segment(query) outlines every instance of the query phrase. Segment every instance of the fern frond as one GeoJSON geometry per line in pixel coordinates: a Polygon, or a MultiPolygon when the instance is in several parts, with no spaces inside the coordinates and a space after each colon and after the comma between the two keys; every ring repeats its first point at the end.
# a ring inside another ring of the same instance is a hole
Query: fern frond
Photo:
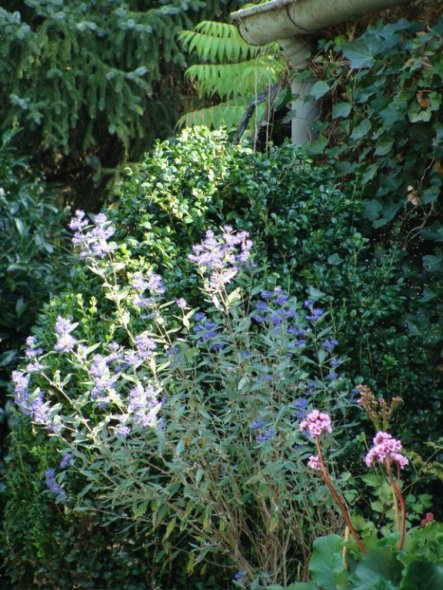
{"type": "Polygon", "coordinates": [[[259,56],[257,58],[239,63],[223,64],[200,64],[192,66],[186,71],[186,76],[194,83],[198,93],[201,97],[206,96],[212,97],[217,95],[222,99],[227,99],[241,95],[252,96],[257,92],[262,92],[265,87],[278,81],[285,69],[283,60],[268,56],[259,56]]]}
{"type": "MultiPolygon", "coordinates": [[[[225,127],[229,130],[237,128],[248,106],[248,102],[245,98],[221,103],[217,105],[205,108],[187,113],[180,118],[177,124],[179,128],[201,126],[205,126],[211,129],[217,129],[221,127],[225,127]]],[[[255,119],[260,119],[265,107],[261,104],[257,110],[257,114],[250,124],[250,127],[253,127],[255,119]]]]}
{"type": "Polygon", "coordinates": [[[196,26],[193,31],[183,31],[179,34],[179,38],[186,50],[190,53],[195,52],[199,60],[213,63],[236,62],[250,59],[264,52],[263,48],[250,45],[245,42],[239,34],[236,27],[230,24],[207,21],[203,21],[196,26]]]}

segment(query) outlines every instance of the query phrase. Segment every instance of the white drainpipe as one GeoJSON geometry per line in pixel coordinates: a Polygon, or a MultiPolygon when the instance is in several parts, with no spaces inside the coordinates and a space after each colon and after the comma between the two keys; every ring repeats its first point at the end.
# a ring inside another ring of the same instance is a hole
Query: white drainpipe
{"type": "MultiPolygon", "coordinates": [[[[231,14],[232,21],[237,27],[243,39],[253,45],[265,45],[272,42],[278,41],[286,58],[295,70],[306,70],[309,58],[309,46],[301,37],[317,31],[321,29],[359,16],[409,3],[411,0],[273,0],[266,3],[239,11],[231,14]]],[[[304,144],[312,138],[312,126],[319,112],[316,102],[305,98],[315,81],[309,78],[301,83],[297,82],[292,85],[294,95],[293,108],[295,115],[292,121],[292,142],[298,144],[304,144]]]]}

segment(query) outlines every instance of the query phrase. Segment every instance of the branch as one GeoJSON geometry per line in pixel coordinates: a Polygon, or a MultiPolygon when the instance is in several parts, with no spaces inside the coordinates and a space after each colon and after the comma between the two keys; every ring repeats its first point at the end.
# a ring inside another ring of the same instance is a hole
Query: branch
{"type": "Polygon", "coordinates": [[[270,104],[274,101],[277,94],[279,88],[279,84],[276,84],[270,87],[269,91],[256,96],[254,100],[250,104],[247,108],[241,120],[238,128],[233,138],[232,143],[235,144],[239,143],[242,137],[257,106],[263,103],[269,98],[270,104]]]}

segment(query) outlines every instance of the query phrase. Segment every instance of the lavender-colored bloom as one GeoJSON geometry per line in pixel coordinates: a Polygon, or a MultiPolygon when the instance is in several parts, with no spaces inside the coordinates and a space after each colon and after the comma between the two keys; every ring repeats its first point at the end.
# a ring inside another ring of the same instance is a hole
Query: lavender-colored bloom
{"type": "Polygon", "coordinates": [[[40,355],[44,352],[42,348],[38,348],[37,345],[35,336],[31,336],[27,338],[26,343],[27,347],[25,351],[25,354],[27,358],[32,359],[40,355]]]}
{"type": "Polygon", "coordinates": [[[273,312],[271,315],[271,322],[273,326],[277,326],[281,324],[284,320],[284,319],[281,314],[277,312],[273,312]]]}
{"type": "Polygon", "coordinates": [[[131,428],[126,425],[122,423],[121,423],[117,425],[115,429],[115,433],[118,438],[126,439],[129,435],[131,432],[131,428]]]}
{"type": "Polygon", "coordinates": [[[94,227],[87,231],[85,229],[87,222],[84,221],[84,213],[80,211],[76,211],[76,216],[70,223],[71,229],[75,231],[72,241],[75,246],[79,247],[80,251],[80,257],[85,258],[103,258],[115,249],[117,245],[108,241],[115,232],[115,228],[108,220],[105,214],[96,215],[94,222],[94,227]]]}
{"type": "Polygon", "coordinates": [[[139,294],[137,294],[133,296],[132,301],[135,306],[141,308],[147,307],[152,303],[153,299],[144,296],[139,294]]]}
{"type": "Polygon", "coordinates": [[[135,337],[135,343],[137,350],[137,355],[140,361],[143,362],[150,357],[151,357],[153,352],[157,347],[156,343],[145,333],[143,333],[135,337]]]}
{"type": "Polygon", "coordinates": [[[319,320],[323,317],[324,313],[323,309],[317,308],[311,308],[311,313],[308,315],[306,315],[306,319],[307,319],[314,322],[319,320]]]}
{"type": "Polygon", "coordinates": [[[281,305],[287,302],[288,300],[288,295],[284,293],[281,293],[279,296],[274,299],[274,303],[278,305],[281,305]]]}
{"type": "Polygon", "coordinates": [[[260,324],[265,322],[266,320],[266,319],[263,315],[257,314],[253,316],[253,320],[260,324]]]}
{"type": "Polygon", "coordinates": [[[72,351],[77,341],[76,338],[71,335],[71,332],[75,329],[76,325],[69,320],[58,315],[55,326],[54,330],[57,335],[57,341],[53,349],[57,352],[63,353],[72,351]]]}
{"type": "Polygon", "coordinates": [[[303,397],[302,397],[295,400],[294,405],[296,407],[295,418],[299,420],[304,420],[302,419],[306,418],[307,414],[306,410],[309,403],[307,399],[303,397]]]}
{"type": "Polygon", "coordinates": [[[331,371],[326,375],[326,379],[330,380],[331,381],[335,380],[340,376],[335,371],[331,371]]]}
{"type": "Polygon", "coordinates": [[[164,294],[165,290],[161,276],[151,271],[147,273],[148,287],[152,294],[159,295],[164,294]]]}
{"type": "Polygon", "coordinates": [[[295,307],[291,307],[291,308],[285,310],[284,313],[284,314],[287,319],[291,319],[297,316],[297,310],[295,307]]]}
{"type": "Polygon", "coordinates": [[[249,259],[252,243],[247,232],[241,232],[235,233],[231,226],[224,226],[223,230],[223,234],[221,238],[216,238],[214,233],[210,230],[206,232],[205,239],[199,244],[193,246],[193,253],[189,255],[189,259],[198,265],[202,273],[209,276],[208,286],[213,291],[218,291],[231,281],[238,271],[249,259]]]}
{"type": "Polygon", "coordinates": [[[273,297],[273,293],[270,291],[265,290],[260,293],[261,298],[265,300],[271,299],[273,297]]]}
{"type": "Polygon", "coordinates": [[[246,572],[244,571],[238,571],[234,574],[233,579],[234,581],[238,581],[242,580],[242,579],[246,574],[246,572]]]}
{"type": "Polygon", "coordinates": [[[270,440],[274,437],[275,433],[274,427],[270,427],[264,432],[257,435],[256,438],[257,442],[262,443],[266,442],[270,440]]]}
{"type": "Polygon", "coordinates": [[[31,373],[36,373],[36,374],[40,373],[46,368],[38,359],[34,359],[33,361],[27,364],[26,369],[28,373],[33,374],[31,373]]]}
{"type": "Polygon", "coordinates": [[[259,419],[255,421],[250,425],[250,426],[252,430],[259,430],[263,428],[266,424],[266,421],[263,419],[259,419]]]}
{"type": "Polygon", "coordinates": [[[29,398],[30,394],[29,390],[29,386],[30,376],[20,371],[17,370],[12,372],[12,379],[14,386],[15,399],[15,403],[20,407],[24,414],[29,415],[31,414],[31,410],[29,406],[29,398]]]}
{"type": "Polygon", "coordinates": [[[158,403],[158,401],[155,395],[155,390],[153,386],[149,384],[145,389],[141,384],[137,384],[129,393],[129,397],[128,410],[131,413],[136,412],[139,410],[144,410],[147,408],[151,408],[158,403]]]}
{"type": "Polygon", "coordinates": [[[69,226],[72,231],[80,231],[84,229],[88,224],[88,222],[85,218],[85,212],[80,210],[77,210],[74,217],[70,220],[69,226]]]}
{"type": "Polygon", "coordinates": [[[296,326],[292,326],[288,328],[288,334],[292,334],[296,336],[303,336],[307,334],[309,330],[305,329],[299,328],[296,326]]]}
{"type": "Polygon", "coordinates": [[[59,336],[57,342],[54,347],[54,351],[61,353],[66,353],[72,351],[77,341],[75,337],[74,337],[69,334],[64,334],[59,336]]]}
{"type": "Polygon", "coordinates": [[[76,324],[65,318],[61,316],[58,316],[56,322],[55,327],[54,329],[56,334],[60,335],[67,334],[71,333],[75,328],[76,324]]]}
{"type": "Polygon", "coordinates": [[[305,345],[306,345],[307,341],[306,339],[301,338],[294,341],[289,344],[289,348],[293,349],[294,348],[300,348],[305,345]]]}
{"type": "Polygon", "coordinates": [[[257,301],[256,304],[256,309],[262,311],[267,311],[269,308],[268,304],[262,301],[257,301]]]}
{"type": "Polygon", "coordinates": [[[334,358],[330,360],[330,366],[333,368],[335,368],[341,365],[342,363],[342,361],[338,359],[334,358]]]}
{"type": "Polygon", "coordinates": [[[138,272],[134,274],[134,275],[131,282],[131,285],[134,290],[141,292],[145,291],[148,287],[148,282],[145,280],[140,272],[138,272]]]}
{"type": "Polygon", "coordinates": [[[180,298],[176,300],[176,305],[181,309],[186,309],[188,306],[187,302],[184,298],[180,298]]]}
{"type": "Polygon", "coordinates": [[[109,394],[116,393],[113,387],[118,378],[116,375],[111,375],[108,365],[110,361],[109,358],[99,354],[93,356],[93,361],[89,369],[89,373],[93,380],[94,385],[91,391],[91,398],[95,401],[99,401],[99,407],[105,407],[109,401],[109,394]]]}
{"type": "Polygon", "coordinates": [[[38,424],[47,425],[50,421],[49,415],[50,407],[48,402],[44,402],[43,393],[39,388],[34,392],[32,401],[30,403],[31,418],[38,424]]]}
{"type": "Polygon", "coordinates": [[[202,312],[197,312],[194,317],[195,317],[196,320],[199,321],[203,320],[206,316],[206,314],[202,312]]]}
{"type": "Polygon", "coordinates": [[[322,344],[322,346],[325,350],[332,351],[338,344],[338,340],[334,339],[332,339],[328,341],[324,341],[322,344]]]}
{"type": "Polygon", "coordinates": [[[70,466],[74,459],[74,458],[71,454],[67,453],[68,454],[64,454],[59,464],[61,469],[66,469],[70,466]]]}
{"type": "Polygon", "coordinates": [[[304,301],[304,306],[308,308],[310,308],[314,305],[314,301],[310,299],[308,299],[304,301]]]}
{"type": "Polygon", "coordinates": [[[67,497],[66,493],[59,484],[55,481],[55,470],[51,468],[45,472],[46,485],[51,492],[57,496],[57,501],[61,503],[67,503],[67,497]]]}

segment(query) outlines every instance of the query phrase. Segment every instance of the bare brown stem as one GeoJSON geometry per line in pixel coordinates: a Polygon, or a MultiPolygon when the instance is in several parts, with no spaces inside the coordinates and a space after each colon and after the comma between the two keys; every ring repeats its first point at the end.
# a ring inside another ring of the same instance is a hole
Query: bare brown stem
{"type": "Polygon", "coordinates": [[[316,437],[316,445],[318,454],[321,464],[321,475],[338,507],[355,541],[364,555],[367,551],[360,537],[354,527],[345,503],[334,487],[325,466],[321,445],[320,441],[320,437],[316,437]]]}

